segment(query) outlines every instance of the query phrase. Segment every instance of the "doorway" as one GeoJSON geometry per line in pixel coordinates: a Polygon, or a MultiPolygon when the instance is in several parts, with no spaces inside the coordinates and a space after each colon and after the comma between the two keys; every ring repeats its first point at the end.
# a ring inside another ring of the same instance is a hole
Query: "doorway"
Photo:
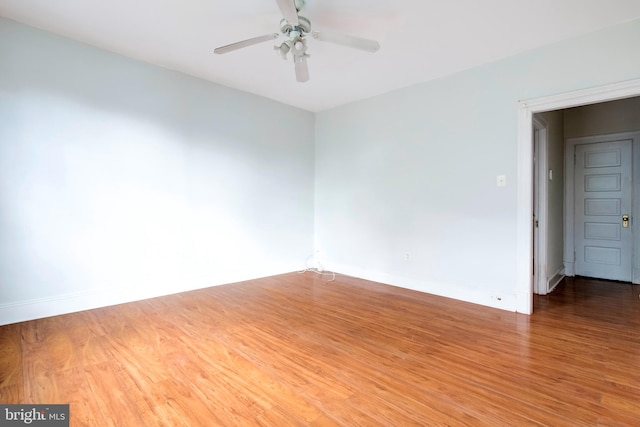
{"type": "MultiPolygon", "coordinates": [[[[532,221],[534,210],[534,184],[533,147],[532,138],[534,126],[533,114],[628,98],[640,95],[640,79],[635,80],[559,95],[521,102],[519,111],[518,128],[518,170],[517,189],[518,193],[517,244],[517,311],[522,313],[529,314],[533,313],[534,268],[532,260],[534,256],[534,234],[532,230],[532,221]]],[[[640,263],[637,254],[633,261],[636,268],[640,263]]],[[[634,206],[637,211],[637,199],[634,206]]],[[[568,242],[565,236],[565,247],[568,242]]],[[[547,196],[539,194],[540,198],[547,196]]]]}

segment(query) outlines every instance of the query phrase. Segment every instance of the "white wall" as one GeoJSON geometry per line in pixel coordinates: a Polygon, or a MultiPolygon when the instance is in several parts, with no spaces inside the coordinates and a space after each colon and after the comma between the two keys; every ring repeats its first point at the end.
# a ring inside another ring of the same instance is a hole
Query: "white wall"
{"type": "Polygon", "coordinates": [[[518,101],[640,77],[640,55],[636,54],[640,25],[637,21],[413,87],[314,115],[280,104],[124,58],[0,19],[0,324],[298,269],[314,244],[327,269],[511,310],[516,308],[517,128],[518,101]],[[498,174],[507,175],[507,188],[495,186],[498,174]]]}
{"type": "Polygon", "coordinates": [[[313,250],[314,117],[311,113],[135,61],[0,19],[0,324],[152,296],[297,270],[313,250]]]}
{"type": "Polygon", "coordinates": [[[454,75],[321,113],[316,116],[316,185],[315,222],[316,247],[326,267],[345,273],[510,310],[516,310],[516,265],[518,261],[516,240],[517,196],[515,183],[517,170],[517,123],[518,101],[572,91],[640,77],[640,57],[637,53],[637,42],[640,38],[640,20],[619,26],[454,75]],[[507,175],[507,188],[496,188],[496,175],[507,175]]]}

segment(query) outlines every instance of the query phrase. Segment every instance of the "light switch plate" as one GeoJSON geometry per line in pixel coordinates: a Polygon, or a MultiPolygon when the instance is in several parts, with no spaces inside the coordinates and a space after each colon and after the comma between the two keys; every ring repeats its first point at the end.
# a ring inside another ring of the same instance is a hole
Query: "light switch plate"
{"type": "Polygon", "coordinates": [[[498,175],[496,179],[496,185],[499,187],[506,187],[506,175],[498,175]]]}

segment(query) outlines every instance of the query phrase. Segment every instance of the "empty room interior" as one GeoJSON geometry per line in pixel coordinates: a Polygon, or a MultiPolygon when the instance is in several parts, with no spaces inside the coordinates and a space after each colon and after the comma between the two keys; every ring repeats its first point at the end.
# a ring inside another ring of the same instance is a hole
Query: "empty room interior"
{"type": "Polygon", "coordinates": [[[68,405],[68,423],[77,426],[201,425],[328,426],[380,425],[633,426],[640,420],[640,95],[640,2],[630,0],[454,1],[446,4],[429,1],[250,0],[245,3],[197,0],[188,2],[0,0],[0,407],[0,426],[26,416],[33,405],[68,405]]]}

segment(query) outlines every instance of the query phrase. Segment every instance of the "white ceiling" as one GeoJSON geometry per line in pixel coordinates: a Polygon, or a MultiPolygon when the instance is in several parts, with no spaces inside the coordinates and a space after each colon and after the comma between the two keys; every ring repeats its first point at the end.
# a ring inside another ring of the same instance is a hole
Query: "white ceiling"
{"type": "Polygon", "coordinates": [[[0,15],[21,22],[127,56],[273,99],[314,112],[429,80],[565,39],[588,33],[640,17],[640,0],[383,0],[309,0],[300,14],[310,19],[315,30],[331,30],[378,40],[382,48],[375,55],[309,38],[309,64],[311,79],[308,83],[296,83],[293,62],[282,60],[273,50],[274,42],[267,42],[223,55],[213,55],[213,49],[218,46],[261,35],[279,31],[280,12],[274,0],[0,0],[0,15]]]}

